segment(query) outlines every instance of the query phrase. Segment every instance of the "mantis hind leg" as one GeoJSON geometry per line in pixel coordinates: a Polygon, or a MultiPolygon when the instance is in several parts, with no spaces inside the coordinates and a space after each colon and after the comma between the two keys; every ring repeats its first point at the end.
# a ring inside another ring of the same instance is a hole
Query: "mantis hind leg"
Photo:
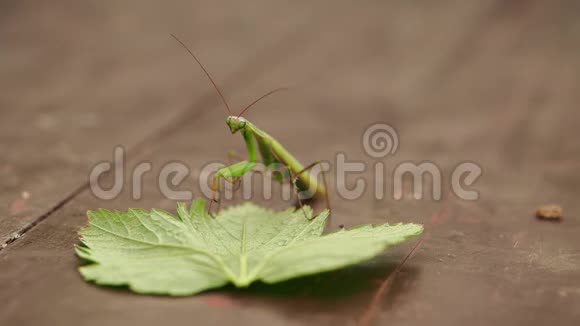
{"type": "MultiPolygon", "coordinates": [[[[315,166],[322,163],[319,161],[315,161],[301,170],[297,173],[293,173],[289,166],[285,165],[284,166],[290,176],[291,185],[293,192],[297,199],[298,204],[303,212],[306,219],[310,220],[316,217],[314,216],[309,218],[304,208],[304,205],[301,198],[298,192],[299,188],[298,186],[298,182],[300,175],[306,172],[311,169],[315,166]]],[[[269,151],[275,158],[278,163],[285,162],[272,149],[272,144],[268,143],[269,147],[269,151]]],[[[330,203],[328,193],[328,191],[325,191],[324,196],[325,196],[326,208],[331,211],[330,203]]],[[[321,171],[323,175],[323,182],[325,189],[328,189],[326,178],[326,173],[322,167],[321,171]]]]}
{"type": "MultiPolygon", "coordinates": [[[[310,170],[316,166],[322,163],[321,161],[315,161],[304,168],[300,171],[295,174],[291,171],[290,172],[292,179],[293,188],[299,204],[301,207],[305,216],[309,220],[315,218],[315,216],[309,218],[304,210],[303,206],[303,202],[297,190],[299,189],[297,184],[301,174],[302,174],[310,170]]],[[[322,177],[324,186],[327,191],[324,192],[324,196],[326,207],[330,213],[331,209],[330,202],[328,192],[328,186],[326,177],[326,173],[321,166],[322,177]]]]}
{"type": "Polygon", "coordinates": [[[311,220],[314,218],[313,216],[309,217],[304,207],[304,203],[300,197],[299,191],[298,193],[299,188],[296,181],[298,177],[294,175],[290,168],[287,168],[288,172],[290,175],[290,180],[289,178],[291,188],[292,188],[293,193],[296,198],[298,204],[304,215],[304,216],[307,220],[311,220]]]}

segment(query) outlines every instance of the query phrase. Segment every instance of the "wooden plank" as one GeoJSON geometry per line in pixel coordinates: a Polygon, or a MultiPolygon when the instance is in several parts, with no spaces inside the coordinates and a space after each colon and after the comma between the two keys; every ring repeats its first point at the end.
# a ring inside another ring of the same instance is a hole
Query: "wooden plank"
{"type": "MultiPolygon", "coordinates": [[[[580,117],[576,107],[580,101],[575,91],[579,66],[574,54],[564,50],[567,42],[537,42],[564,29],[571,15],[544,2],[529,2],[530,9],[506,11],[502,3],[449,2],[439,8],[422,8],[421,4],[377,3],[368,6],[292,7],[296,12],[311,11],[307,28],[269,53],[263,70],[255,69],[253,77],[225,88],[232,103],[243,103],[270,88],[298,84],[291,93],[267,100],[247,116],[282,141],[305,162],[346,153],[348,159],[377,164],[362,150],[361,139],[365,127],[382,120],[399,129],[400,147],[397,153],[382,160],[389,174],[400,162],[429,160],[439,165],[446,181],[456,164],[467,159],[481,164],[485,173],[475,186],[481,197],[477,202],[461,201],[446,188],[445,201],[404,199],[399,201],[392,199],[392,178],[385,179],[386,199],[377,200],[370,191],[356,201],[333,196],[333,227],[369,222],[422,222],[428,227],[425,242],[388,287],[380,287],[413,244],[397,247],[379,259],[355,268],[267,287],[258,285],[244,292],[228,289],[176,300],[163,297],[138,296],[121,289],[100,288],[83,282],[75,269],[79,265],[71,247],[77,242],[76,232],[86,221],[85,210],[97,208],[158,207],[173,210],[174,203],[158,191],[156,177],[165,162],[180,161],[191,167],[193,179],[179,189],[195,189],[199,170],[208,162],[224,156],[228,148],[243,149],[240,138],[230,136],[223,122],[224,112],[217,101],[206,105],[204,112],[148,141],[132,156],[127,169],[148,160],[155,170],[145,176],[143,199],[133,200],[129,183],[119,198],[104,202],[84,192],[0,253],[1,299],[0,322],[113,324],[177,322],[259,324],[353,324],[357,322],[400,325],[426,323],[437,325],[462,324],[544,324],[549,321],[568,326],[578,319],[578,267],[578,192],[580,180],[572,175],[580,159],[580,152],[568,142],[580,117]],[[553,201],[563,205],[567,214],[563,223],[543,223],[532,216],[537,205],[553,201]],[[446,54],[428,61],[431,53],[437,53],[444,43],[446,54]],[[420,21],[423,28],[413,30],[410,23],[420,21]],[[457,59],[457,66],[449,64],[448,56],[457,59]],[[464,37],[477,37],[468,43],[464,37]]],[[[263,202],[267,206],[283,207],[282,201],[263,202]]],[[[359,176],[372,180],[371,168],[359,176]]]]}

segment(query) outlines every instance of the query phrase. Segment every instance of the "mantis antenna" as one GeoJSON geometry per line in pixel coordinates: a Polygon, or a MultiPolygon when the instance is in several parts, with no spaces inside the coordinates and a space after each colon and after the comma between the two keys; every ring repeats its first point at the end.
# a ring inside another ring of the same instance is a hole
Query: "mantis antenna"
{"type": "Polygon", "coordinates": [[[270,91],[254,101],[243,109],[238,115],[238,117],[241,117],[248,109],[261,100],[266,97],[276,92],[283,90],[288,90],[288,88],[284,88],[278,88],[270,91]]]}
{"type": "Polygon", "coordinates": [[[183,48],[192,56],[202,69],[212,84],[219,95],[226,108],[230,115],[232,115],[231,109],[230,108],[221,91],[208,72],[202,64],[189,48],[176,36],[173,34],[169,34],[179,43],[180,43],[183,48]]]}
{"type": "MultiPolygon", "coordinates": [[[[207,77],[213,85],[215,89],[220,97],[228,112],[231,117],[232,112],[226,100],[221,91],[209,73],[200,61],[194,54],[187,46],[184,42],[179,39],[176,35],[170,34],[194,59],[202,69],[207,77]]],[[[277,88],[265,94],[254,101],[244,108],[237,116],[240,117],[250,108],[264,98],[276,92],[283,90],[287,90],[287,88],[277,88]]]]}

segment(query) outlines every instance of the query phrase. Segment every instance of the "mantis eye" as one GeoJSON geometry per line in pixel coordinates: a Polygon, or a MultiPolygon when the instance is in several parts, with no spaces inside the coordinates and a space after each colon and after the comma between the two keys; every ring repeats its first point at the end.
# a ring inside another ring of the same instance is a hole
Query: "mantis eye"
{"type": "Polygon", "coordinates": [[[245,121],[241,121],[239,126],[240,128],[244,128],[246,124],[246,122],[245,121]]]}

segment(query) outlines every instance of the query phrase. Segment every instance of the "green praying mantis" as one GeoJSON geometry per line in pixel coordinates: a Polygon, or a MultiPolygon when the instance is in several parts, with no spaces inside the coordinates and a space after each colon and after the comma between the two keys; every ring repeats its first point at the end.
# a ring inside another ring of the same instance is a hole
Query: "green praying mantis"
{"type": "MultiPolygon", "coordinates": [[[[282,183],[286,177],[290,177],[295,195],[301,208],[303,204],[299,191],[308,197],[324,197],[328,210],[330,207],[325,172],[322,168],[322,185],[315,176],[311,174],[310,170],[322,162],[318,161],[306,166],[302,165],[297,159],[274,138],[242,116],[250,108],[264,98],[286,88],[278,88],[271,91],[258,98],[241,110],[239,114],[233,115],[229,105],[219,88],[201,62],[185,44],[174,35],[170,34],[194,59],[201,68],[213,86],[228,111],[226,122],[232,134],[240,132],[245,142],[248,154],[248,159],[219,169],[213,176],[212,185],[212,198],[207,213],[211,213],[212,203],[217,203],[219,212],[220,200],[220,178],[231,183],[236,183],[242,176],[253,171],[258,163],[258,152],[260,153],[264,166],[277,172],[276,179],[282,183]],[[279,171],[279,167],[283,167],[283,171],[279,171]]],[[[306,218],[310,218],[306,214],[303,209],[306,218]]]]}

